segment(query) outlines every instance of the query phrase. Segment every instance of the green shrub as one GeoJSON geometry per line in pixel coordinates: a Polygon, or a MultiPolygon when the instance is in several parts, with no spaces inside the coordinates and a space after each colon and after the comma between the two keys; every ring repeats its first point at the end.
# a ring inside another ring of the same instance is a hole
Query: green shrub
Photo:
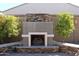
{"type": "Polygon", "coordinates": [[[18,36],[20,34],[21,28],[20,26],[21,24],[18,18],[13,16],[6,16],[6,25],[5,25],[7,29],[8,38],[9,37],[14,36],[18,36]]]}
{"type": "Polygon", "coordinates": [[[67,13],[63,12],[65,13],[61,13],[58,15],[58,19],[56,27],[56,33],[60,36],[62,36],[66,38],[67,36],[68,38],[73,31],[74,29],[74,18],[72,14],[71,13],[67,13]]]}
{"type": "Polygon", "coordinates": [[[14,16],[4,15],[0,15],[0,42],[3,42],[3,39],[7,37],[16,37],[20,34],[21,28],[21,24],[20,20],[16,17],[14,16]]]}
{"type": "Polygon", "coordinates": [[[0,42],[2,43],[3,42],[3,38],[7,36],[4,34],[6,34],[5,23],[6,21],[4,16],[0,15],[0,42]]]}

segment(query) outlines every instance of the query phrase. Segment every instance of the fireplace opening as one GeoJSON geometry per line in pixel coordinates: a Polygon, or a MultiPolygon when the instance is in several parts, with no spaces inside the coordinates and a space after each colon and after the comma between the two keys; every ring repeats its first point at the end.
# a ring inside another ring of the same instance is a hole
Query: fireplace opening
{"type": "Polygon", "coordinates": [[[31,35],[31,46],[45,46],[45,35],[31,35]]]}

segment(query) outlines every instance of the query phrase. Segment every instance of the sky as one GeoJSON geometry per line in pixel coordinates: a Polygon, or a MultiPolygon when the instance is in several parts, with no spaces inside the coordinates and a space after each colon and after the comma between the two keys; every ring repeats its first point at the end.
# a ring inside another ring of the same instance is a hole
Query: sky
{"type": "Polygon", "coordinates": [[[19,5],[23,3],[0,3],[0,11],[3,11],[8,9],[19,5]]]}
{"type": "Polygon", "coordinates": [[[43,1],[39,0],[41,1],[37,0],[0,0],[0,11],[3,11],[11,8],[19,5],[25,3],[37,3],[35,2],[40,3],[42,2],[43,4],[45,2],[46,3],[50,2],[48,3],[53,3],[51,2],[56,3],[71,3],[75,5],[79,6],[79,0],[67,0],[69,1],[65,0],[67,1],[63,0],[59,0],[61,1],[53,0],[55,1],[51,0],[53,1],[45,0],[46,1],[42,0],[43,1]]]}

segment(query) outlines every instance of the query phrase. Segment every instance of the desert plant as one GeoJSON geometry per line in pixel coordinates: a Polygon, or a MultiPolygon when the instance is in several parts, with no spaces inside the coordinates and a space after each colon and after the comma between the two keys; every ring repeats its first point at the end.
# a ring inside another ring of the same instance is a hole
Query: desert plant
{"type": "Polygon", "coordinates": [[[60,36],[63,36],[65,38],[69,37],[70,35],[73,31],[75,29],[74,24],[74,18],[72,14],[67,12],[63,12],[63,13],[58,14],[58,19],[57,24],[55,28],[56,29],[56,33],[60,36]]]}

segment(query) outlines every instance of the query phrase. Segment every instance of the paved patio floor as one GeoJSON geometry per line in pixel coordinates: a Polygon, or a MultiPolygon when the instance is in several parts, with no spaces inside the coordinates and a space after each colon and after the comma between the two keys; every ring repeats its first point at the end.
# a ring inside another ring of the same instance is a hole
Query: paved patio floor
{"type": "Polygon", "coordinates": [[[74,55],[65,54],[67,53],[63,53],[59,52],[61,53],[58,52],[56,53],[10,53],[2,54],[2,56],[72,56],[74,55]]]}

